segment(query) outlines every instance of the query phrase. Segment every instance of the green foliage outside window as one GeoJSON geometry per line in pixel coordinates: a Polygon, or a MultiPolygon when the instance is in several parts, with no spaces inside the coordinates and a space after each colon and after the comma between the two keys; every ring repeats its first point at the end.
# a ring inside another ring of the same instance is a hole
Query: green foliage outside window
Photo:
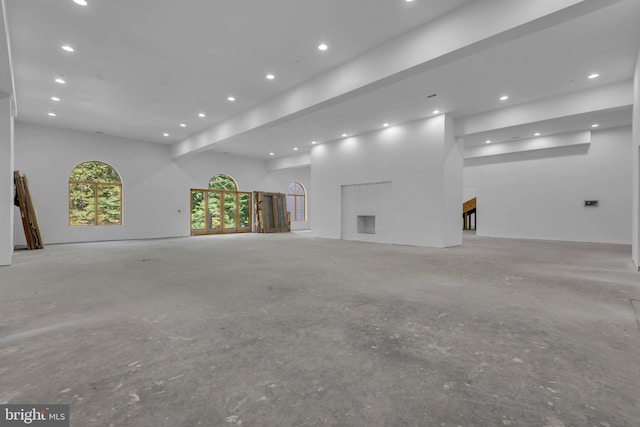
{"type": "Polygon", "coordinates": [[[238,192],[235,180],[229,176],[220,174],[213,177],[210,181],[209,186],[210,190],[191,190],[191,227],[192,231],[219,232],[223,230],[227,232],[232,230],[237,231],[241,229],[251,229],[251,193],[238,192]]]}
{"type": "Polygon", "coordinates": [[[220,222],[221,206],[220,199],[221,201],[221,192],[211,191],[208,194],[208,206],[209,214],[208,218],[209,222],[209,230],[219,230],[221,226],[220,222]]]}
{"type": "Polygon", "coordinates": [[[250,194],[245,194],[241,193],[239,196],[239,228],[249,228],[251,225],[251,220],[250,216],[251,212],[251,198],[250,194]]]}
{"type": "Polygon", "coordinates": [[[205,208],[204,193],[201,191],[191,191],[191,211],[192,209],[191,219],[192,223],[191,228],[195,230],[203,230],[205,227],[205,208]]]}
{"type": "Polygon", "coordinates": [[[236,182],[232,178],[227,175],[220,174],[215,176],[210,180],[209,187],[211,189],[222,190],[226,190],[237,191],[237,186],[236,182]]]}
{"type": "Polygon", "coordinates": [[[71,173],[69,180],[69,224],[74,226],[81,225],[108,225],[121,224],[122,189],[119,175],[111,165],[100,162],[92,161],[83,163],[75,167],[71,173]]]}
{"type": "Polygon", "coordinates": [[[70,181],[92,182],[109,183],[114,183],[121,184],[121,180],[119,175],[112,166],[102,162],[90,161],[81,164],[75,167],[71,173],[70,177],[70,181]]]}

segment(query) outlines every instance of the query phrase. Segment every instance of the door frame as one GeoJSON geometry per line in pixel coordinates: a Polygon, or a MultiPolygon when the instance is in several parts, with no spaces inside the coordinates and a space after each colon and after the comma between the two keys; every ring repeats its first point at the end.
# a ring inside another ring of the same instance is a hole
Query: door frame
{"type": "Polygon", "coordinates": [[[253,231],[253,209],[252,204],[253,196],[253,192],[246,192],[230,190],[208,189],[204,189],[190,188],[190,194],[189,217],[190,235],[197,235],[221,234],[234,233],[245,233],[253,231]],[[192,229],[193,219],[193,192],[199,192],[203,193],[203,197],[205,213],[205,225],[204,229],[192,229]],[[209,193],[213,193],[211,192],[220,194],[220,228],[215,230],[209,229],[209,193]],[[228,194],[235,194],[235,227],[225,227],[224,218],[225,213],[224,198],[228,194]],[[241,195],[248,195],[249,223],[249,227],[240,227],[240,199],[241,195]]]}

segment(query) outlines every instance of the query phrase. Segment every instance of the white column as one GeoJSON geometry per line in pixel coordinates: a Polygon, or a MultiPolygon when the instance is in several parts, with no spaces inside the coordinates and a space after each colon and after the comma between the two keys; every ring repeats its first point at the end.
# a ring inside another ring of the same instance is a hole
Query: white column
{"type": "Polygon", "coordinates": [[[14,248],[14,185],[13,181],[14,159],[14,139],[13,120],[11,104],[11,96],[0,99],[0,266],[6,266],[11,264],[14,248]]]}
{"type": "Polygon", "coordinates": [[[632,168],[633,189],[632,196],[632,259],[636,266],[640,271],[640,217],[639,212],[640,190],[640,93],[640,53],[636,65],[634,83],[633,131],[632,158],[633,165],[632,168]]]}
{"type": "Polygon", "coordinates": [[[463,159],[462,150],[453,133],[453,119],[446,115],[411,122],[313,147],[311,155],[311,182],[314,196],[308,205],[314,220],[311,230],[314,237],[341,238],[344,219],[342,215],[343,209],[342,188],[346,186],[361,186],[388,183],[386,193],[379,197],[378,206],[362,206],[359,215],[370,215],[373,210],[383,211],[390,216],[390,227],[385,228],[383,241],[399,244],[442,248],[461,244],[462,238],[461,216],[462,212],[463,159]]]}
{"type": "Polygon", "coordinates": [[[462,143],[457,141],[454,135],[454,120],[450,116],[446,115],[442,117],[445,120],[443,138],[443,164],[442,175],[443,195],[442,238],[442,246],[445,247],[457,246],[462,244],[462,229],[461,224],[463,197],[463,176],[464,160],[462,143]]]}

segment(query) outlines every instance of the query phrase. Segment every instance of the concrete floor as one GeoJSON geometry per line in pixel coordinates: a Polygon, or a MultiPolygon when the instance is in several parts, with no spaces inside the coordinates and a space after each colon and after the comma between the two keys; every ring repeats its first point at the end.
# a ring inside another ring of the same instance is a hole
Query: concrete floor
{"type": "Polygon", "coordinates": [[[631,267],[629,246],[492,239],[466,235],[464,246],[445,250],[316,239],[303,232],[277,235],[230,235],[144,241],[51,245],[42,251],[16,251],[14,265],[0,270],[0,403],[70,403],[72,427],[97,426],[129,427],[162,426],[437,426],[637,427],[640,423],[640,332],[631,300],[640,299],[640,274],[631,267]]]}

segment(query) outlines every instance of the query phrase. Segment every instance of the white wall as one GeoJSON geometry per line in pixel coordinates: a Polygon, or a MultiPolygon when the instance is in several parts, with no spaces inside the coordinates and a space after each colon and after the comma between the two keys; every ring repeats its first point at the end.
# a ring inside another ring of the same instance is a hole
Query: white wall
{"type": "Polygon", "coordinates": [[[640,109],[640,53],[636,65],[634,79],[634,96],[633,119],[633,141],[631,154],[632,160],[632,232],[632,260],[640,271],[640,212],[639,208],[640,200],[640,109]]]}
{"type": "Polygon", "coordinates": [[[462,201],[462,153],[460,145],[454,141],[452,119],[442,115],[320,145],[312,148],[311,178],[313,193],[309,206],[313,219],[312,236],[341,239],[341,186],[386,182],[391,182],[391,190],[387,200],[392,206],[393,227],[391,231],[393,243],[423,246],[441,247],[461,244],[460,212],[462,201]]]}
{"type": "Polygon", "coordinates": [[[498,237],[614,243],[631,243],[631,163],[628,158],[631,144],[631,127],[624,127],[593,132],[591,145],[560,148],[479,159],[469,159],[465,161],[464,186],[476,188],[478,222],[477,235],[498,237]],[[584,200],[599,200],[600,207],[595,208],[584,208],[584,200]]]}
{"type": "Polygon", "coordinates": [[[477,197],[477,189],[474,187],[469,187],[465,186],[463,190],[463,202],[465,202],[476,197],[477,197]]]}
{"type": "Polygon", "coordinates": [[[11,96],[0,99],[0,266],[10,265],[12,261],[14,242],[14,233],[13,229],[14,217],[14,185],[13,181],[14,161],[14,140],[13,119],[11,109],[11,96]]]}
{"type": "MultiPolygon", "coordinates": [[[[190,235],[189,212],[190,188],[207,188],[212,175],[223,173],[232,176],[238,183],[240,191],[281,191],[280,187],[275,188],[278,180],[268,173],[264,161],[241,158],[205,152],[175,161],[171,159],[169,146],[129,140],[101,135],[53,128],[17,122],[16,127],[16,167],[28,176],[33,201],[36,208],[42,236],[45,243],[73,242],[185,236],[190,235]],[[74,227],[68,226],[68,180],[71,170],[80,163],[91,160],[103,161],[110,164],[119,172],[123,181],[123,226],[74,227]]],[[[20,224],[16,223],[16,245],[25,244],[20,224]]],[[[294,171],[286,179],[299,180],[294,171]]]]}
{"type": "MultiPolygon", "coordinates": [[[[401,212],[394,208],[394,223],[401,222],[405,227],[393,229],[395,243],[421,244],[432,231],[440,240],[431,242],[433,246],[442,245],[443,232],[434,231],[443,214],[434,201],[443,200],[443,175],[443,123],[433,118],[313,148],[313,166],[268,172],[263,161],[209,153],[172,160],[167,146],[53,128],[17,122],[15,126],[15,168],[28,175],[31,192],[45,243],[189,236],[189,188],[206,188],[210,177],[221,172],[237,179],[241,191],[259,190],[285,193],[290,182],[301,182],[307,190],[308,222],[291,224],[295,230],[309,228],[313,217],[313,235],[324,237],[341,238],[341,185],[392,181],[391,206],[402,206],[401,212]],[[119,171],[123,180],[123,225],[104,227],[68,227],[68,176],[74,166],[89,159],[108,162],[119,171]],[[437,140],[440,148],[429,146],[437,140]]],[[[464,185],[478,195],[479,235],[559,240],[631,243],[631,164],[629,158],[631,127],[595,131],[588,150],[567,148],[485,159],[464,168],[464,185]],[[584,199],[600,199],[600,208],[583,208],[584,199]],[[529,200],[533,201],[528,212],[518,217],[514,213],[529,200]]],[[[451,193],[460,200],[452,217],[459,230],[462,192],[454,189],[451,193]]],[[[14,223],[16,245],[24,244],[22,226],[17,216],[14,223]]],[[[0,146],[0,162],[10,159],[5,141],[0,146]]],[[[1,173],[13,171],[14,167],[2,164],[1,173]]],[[[634,151],[638,162],[638,140],[636,135],[634,151]]],[[[13,185],[9,195],[13,215],[13,185]]]]}

